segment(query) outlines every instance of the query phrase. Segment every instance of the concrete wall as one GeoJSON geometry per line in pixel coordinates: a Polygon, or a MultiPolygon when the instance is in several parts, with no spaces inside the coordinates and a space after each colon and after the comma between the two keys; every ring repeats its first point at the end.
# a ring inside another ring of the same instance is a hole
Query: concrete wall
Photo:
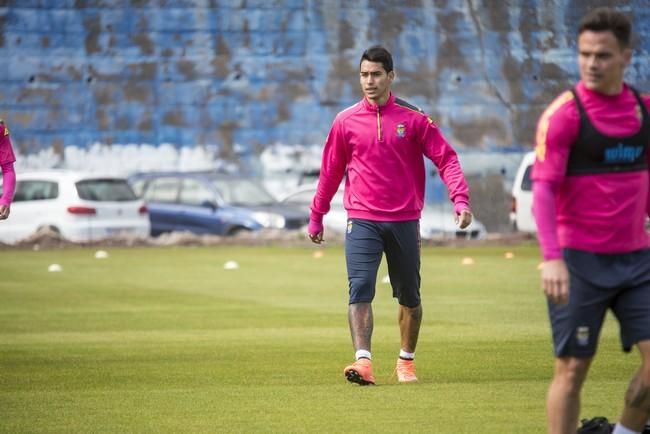
{"type": "Polygon", "coordinates": [[[0,0],[0,116],[8,120],[18,152],[27,155],[47,148],[62,155],[64,146],[89,147],[92,143],[119,144],[171,144],[178,146],[217,145],[219,157],[233,160],[237,155],[256,155],[272,143],[321,144],[336,113],[359,99],[357,68],[361,52],[373,43],[382,43],[393,52],[398,76],[394,91],[430,112],[452,142],[461,150],[520,150],[531,145],[536,120],[545,104],[578,77],[575,62],[575,27],[580,16],[596,5],[617,5],[633,17],[636,32],[635,57],[626,79],[650,91],[650,8],[648,0],[591,1],[587,0],[403,0],[399,1],[341,0],[0,0]]]}

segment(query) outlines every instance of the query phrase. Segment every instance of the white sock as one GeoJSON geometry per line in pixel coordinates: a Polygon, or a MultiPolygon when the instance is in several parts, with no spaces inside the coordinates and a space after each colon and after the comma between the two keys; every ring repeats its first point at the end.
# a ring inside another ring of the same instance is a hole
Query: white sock
{"type": "Polygon", "coordinates": [[[411,353],[405,351],[401,349],[400,350],[399,357],[402,359],[408,359],[413,360],[415,357],[415,352],[411,353]]]}
{"type": "Polygon", "coordinates": [[[356,360],[358,360],[361,358],[366,358],[371,360],[371,355],[370,351],[361,349],[356,351],[355,356],[356,360]]]}
{"type": "Polygon", "coordinates": [[[634,431],[627,428],[620,424],[620,422],[616,424],[614,430],[611,434],[640,434],[642,433],[638,431],[634,431]]]}

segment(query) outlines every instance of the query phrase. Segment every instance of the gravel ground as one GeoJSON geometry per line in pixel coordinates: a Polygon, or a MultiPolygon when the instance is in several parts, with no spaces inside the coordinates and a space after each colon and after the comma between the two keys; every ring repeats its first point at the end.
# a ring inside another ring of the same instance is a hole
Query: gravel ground
{"type": "MultiPolygon", "coordinates": [[[[164,234],[158,237],[150,237],[146,238],[125,236],[118,236],[91,242],[73,242],[65,239],[55,232],[44,230],[35,233],[31,236],[13,245],[0,243],[0,250],[23,249],[37,250],[42,249],[55,249],[85,246],[106,247],[157,246],[201,246],[224,245],[269,245],[312,246],[304,231],[270,230],[242,233],[234,236],[197,235],[187,232],[176,232],[164,234]]],[[[472,240],[443,238],[422,240],[423,246],[457,246],[480,245],[514,245],[524,243],[536,242],[535,235],[516,233],[492,233],[482,240],[472,240]]],[[[342,245],[344,239],[343,235],[338,233],[326,234],[326,244],[342,245]]]]}

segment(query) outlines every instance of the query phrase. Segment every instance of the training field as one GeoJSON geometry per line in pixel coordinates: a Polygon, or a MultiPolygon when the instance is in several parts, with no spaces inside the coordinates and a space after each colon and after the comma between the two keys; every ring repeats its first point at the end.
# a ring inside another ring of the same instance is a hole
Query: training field
{"type": "MultiPolygon", "coordinates": [[[[95,259],[95,248],[32,251],[0,250],[0,433],[44,432],[108,433],[329,432],[396,432],[527,434],[544,432],[544,397],[552,369],[552,354],[544,300],[538,285],[538,254],[536,246],[496,247],[424,248],[422,269],[424,318],[417,354],[419,384],[400,385],[390,378],[399,348],[396,305],[382,279],[386,274],[384,264],[378,277],[373,354],[377,387],[361,387],[346,383],[341,370],[353,357],[347,322],[347,286],[342,246],[306,247],[224,247],[110,248],[105,259],[95,259]],[[225,261],[235,260],[240,268],[226,271],[225,261]],[[62,272],[47,272],[51,263],[61,264],[62,272]],[[464,257],[473,258],[474,265],[462,265],[464,257]],[[515,258],[505,259],[504,253],[513,252],[515,258]]],[[[608,317],[597,358],[583,395],[583,417],[599,415],[616,418],[628,380],[639,359],[636,354],[625,356],[619,351],[616,322],[608,317]]]]}

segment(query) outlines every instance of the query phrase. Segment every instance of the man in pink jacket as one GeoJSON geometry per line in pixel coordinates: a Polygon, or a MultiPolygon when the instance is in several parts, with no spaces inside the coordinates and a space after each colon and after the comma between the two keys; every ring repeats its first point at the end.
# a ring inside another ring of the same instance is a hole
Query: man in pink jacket
{"type": "Polygon", "coordinates": [[[391,55],[384,47],[374,46],[364,52],[360,61],[360,85],[365,98],[336,115],[325,144],[318,186],[311,208],[311,217],[308,230],[311,240],[318,245],[324,239],[323,217],[329,210],[331,201],[345,175],[344,205],[348,213],[348,220],[345,247],[349,286],[349,321],[356,361],[343,370],[348,381],[362,385],[375,384],[371,359],[371,339],[373,328],[372,302],[374,298],[377,272],[383,252],[386,257],[393,295],[399,302],[398,318],[401,338],[401,346],[396,368],[397,379],[401,382],[416,382],[414,359],[422,314],[420,299],[420,252],[419,221],[424,202],[425,176],[424,156],[432,160],[448,188],[459,226],[464,229],[472,222],[468,188],[455,153],[431,118],[418,108],[396,97],[390,91],[395,74],[391,55]]]}
{"type": "Polygon", "coordinates": [[[581,80],[574,89],[564,92],[546,110],[539,121],[536,140],[536,160],[533,170],[533,208],[544,261],[541,275],[543,288],[547,298],[555,352],[554,376],[547,395],[548,432],[552,434],[575,434],[580,410],[580,393],[597,348],[598,338],[607,309],[612,309],[620,325],[622,348],[628,352],[634,344],[639,350],[643,362],[627,389],[622,415],[614,430],[615,434],[641,433],[650,412],[650,241],[643,226],[650,211],[649,163],[650,153],[650,97],[639,93],[623,81],[624,71],[631,58],[630,39],[631,23],[625,15],[607,8],[597,8],[582,19],[578,33],[578,62],[581,80]]]}
{"type": "Polygon", "coordinates": [[[3,181],[2,188],[2,195],[0,198],[0,221],[9,218],[10,208],[15,190],[15,186],[16,180],[13,165],[15,158],[10,138],[9,131],[3,120],[0,119],[0,168],[2,172],[3,181]]]}

